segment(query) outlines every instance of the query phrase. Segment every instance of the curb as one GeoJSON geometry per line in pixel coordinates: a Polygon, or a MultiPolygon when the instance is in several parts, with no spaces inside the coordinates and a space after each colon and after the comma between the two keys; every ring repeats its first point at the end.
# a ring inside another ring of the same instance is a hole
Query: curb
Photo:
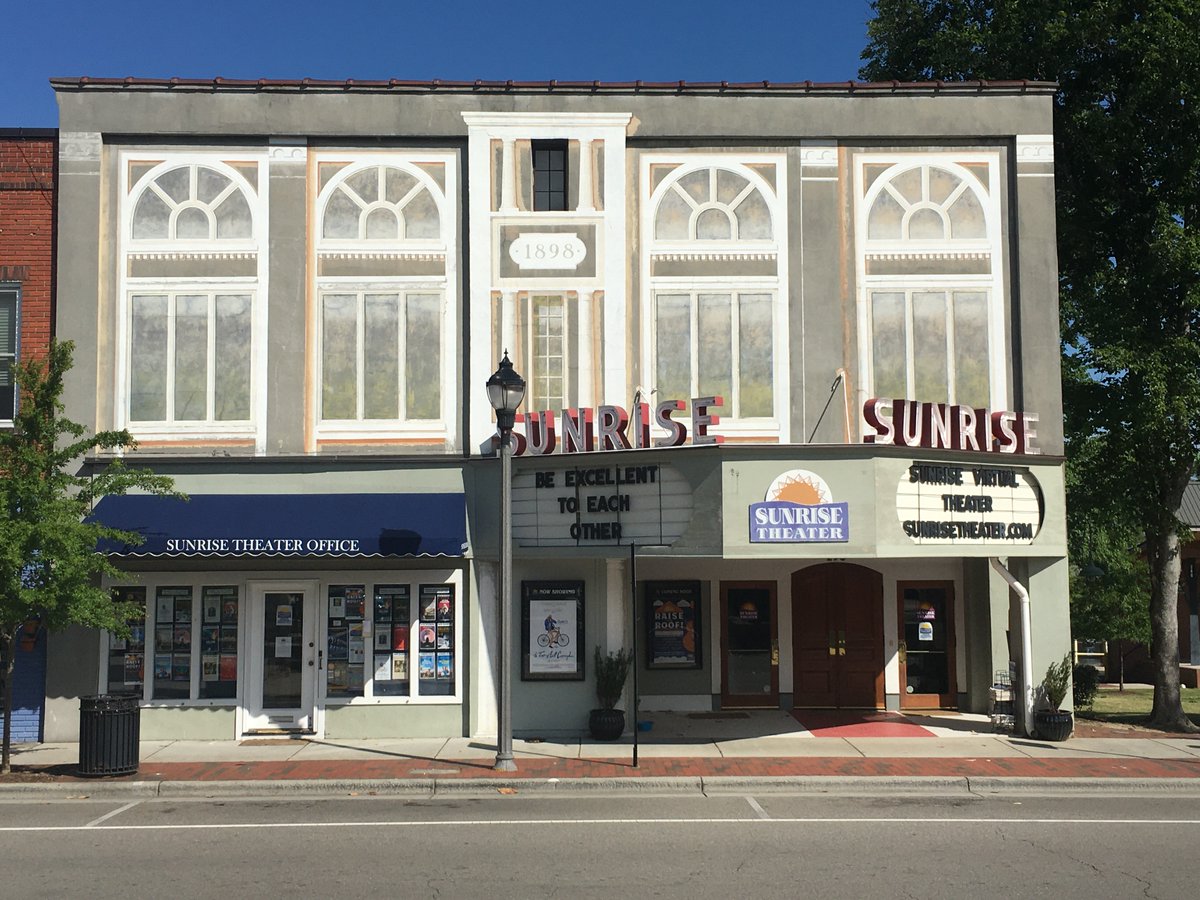
{"type": "Polygon", "coordinates": [[[452,796],[535,795],[539,796],[592,794],[708,796],[755,793],[821,794],[855,796],[887,795],[958,796],[1066,794],[1176,796],[1200,797],[1200,778],[1098,778],[931,776],[768,776],[760,777],[722,776],[706,777],[683,777],[539,779],[365,779],[325,780],[284,779],[265,781],[151,781],[0,784],[0,800],[103,800],[173,798],[181,799],[295,797],[413,797],[429,799],[452,796]]]}

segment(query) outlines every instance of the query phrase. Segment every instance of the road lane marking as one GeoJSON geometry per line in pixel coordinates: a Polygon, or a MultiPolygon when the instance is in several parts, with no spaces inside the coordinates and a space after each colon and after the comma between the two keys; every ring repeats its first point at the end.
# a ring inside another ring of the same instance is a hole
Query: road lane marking
{"type": "Polygon", "coordinates": [[[85,828],[94,828],[104,822],[142,803],[142,800],[136,800],[109,812],[97,818],[83,826],[85,828]]]}
{"type": "Polygon", "coordinates": [[[746,796],[745,798],[747,802],[756,813],[760,819],[769,819],[770,817],[759,803],[751,796],[746,796]]]}
{"type": "Polygon", "coordinates": [[[1146,819],[996,818],[992,817],[954,818],[823,817],[755,818],[681,818],[444,820],[384,820],[336,822],[149,824],[82,826],[0,826],[0,833],[69,832],[86,830],[91,832],[220,830],[257,829],[423,827],[489,827],[588,825],[625,825],[708,824],[725,825],[766,824],[775,825],[784,824],[805,825],[854,824],[894,826],[898,824],[1053,825],[1135,826],[1139,825],[1172,826],[1200,825],[1200,819],[1146,819]]]}

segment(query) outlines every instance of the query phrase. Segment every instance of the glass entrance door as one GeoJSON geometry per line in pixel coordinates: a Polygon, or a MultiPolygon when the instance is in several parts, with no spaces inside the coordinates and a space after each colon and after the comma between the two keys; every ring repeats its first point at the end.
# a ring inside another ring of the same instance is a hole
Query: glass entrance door
{"type": "Polygon", "coordinates": [[[312,732],[314,728],[314,703],[316,672],[323,659],[316,646],[315,589],[300,585],[261,586],[252,592],[249,623],[250,671],[243,731],[291,731],[312,732]]]}
{"type": "Polygon", "coordinates": [[[722,706],[727,707],[745,706],[778,707],[778,646],[776,612],[776,587],[773,582],[757,583],[721,583],[722,658],[722,706]]]}
{"type": "Polygon", "coordinates": [[[957,706],[955,674],[952,584],[947,582],[915,583],[902,581],[899,585],[898,621],[900,626],[899,645],[901,708],[953,708],[957,706]]]}

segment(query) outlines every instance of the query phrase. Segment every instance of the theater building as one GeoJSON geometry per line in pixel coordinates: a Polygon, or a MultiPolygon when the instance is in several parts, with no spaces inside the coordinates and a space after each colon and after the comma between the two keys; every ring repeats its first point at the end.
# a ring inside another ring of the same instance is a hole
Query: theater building
{"type": "Polygon", "coordinates": [[[128,428],[140,442],[130,460],[172,476],[189,502],[139,496],[105,498],[95,515],[144,534],[141,546],[112,548],[128,575],[109,586],[145,605],[131,638],[81,631],[51,636],[47,739],[73,737],[79,696],[104,690],[141,697],[143,736],[217,739],[284,730],[335,738],[496,734],[499,469],[485,384],[506,351],[528,384],[514,463],[513,723],[518,736],[579,733],[595,703],[591,653],[637,644],[642,709],[694,711],[748,707],[986,710],[995,671],[1042,672],[1069,649],[1050,85],[1029,82],[907,85],[62,80],[57,330],[78,345],[67,410],[93,428],[128,428]]]}

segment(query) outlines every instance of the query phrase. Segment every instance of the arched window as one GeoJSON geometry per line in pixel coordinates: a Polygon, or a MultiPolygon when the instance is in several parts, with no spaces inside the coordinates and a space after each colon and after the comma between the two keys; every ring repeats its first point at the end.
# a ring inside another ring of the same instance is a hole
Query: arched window
{"type": "Polygon", "coordinates": [[[217,240],[244,240],[253,237],[253,217],[247,197],[233,176],[208,165],[192,164],[168,168],[149,179],[142,187],[134,203],[131,218],[131,235],[134,240],[206,241],[217,240]]]}
{"type": "Polygon", "coordinates": [[[376,242],[397,242],[440,239],[441,235],[441,220],[438,203],[427,180],[420,180],[419,173],[392,165],[373,165],[342,176],[331,187],[324,205],[321,232],[322,239],[376,242]]]}
{"type": "Polygon", "coordinates": [[[654,222],[654,236],[657,241],[771,241],[773,234],[770,208],[760,188],[744,175],[726,168],[710,167],[689,172],[672,180],[666,187],[657,203],[654,222]]]}
{"type": "Polygon", "coordinates": [[[785,166],[780,156],[667,154],[646,156],[643,175],[649,213],[643,272],[650,291],[646,307],[648,384],[660,398],[690,401],[692,397],[718,395],[725,399],[719,413],[725,433],[786,440],[786,318],[781,300],[786,264],[779,250],[786,219],[782,205],[785,166]]]}
{"type": "Polygon", "coordinates": [[[953,155],[859,156],[857,169],[858,267],[860,282],[860,323],[865,339],[860,341],[864,390],[872,396],[956,403],[978,408],[1002,404],[1005,384],[1003,347],[1001,257],[998,190],[998,157],[994,154],[966,153],[953,155]]]}
{"type": "Polygon", "coordinates": [[[261,445],[255,398],[259,380],[256,368],[259,305],[258,286],[267,263],[262,235],[263,199],[257,187],[265,181],[265,160],[254,155],[218,152],[157,154],[131,151],[122,155],[122,332],[120,421],[142,440],[204,440],[261,445]]]}
{"type": "Polygon", "coordinates": [[[453,187],[453,169],[445,155],[391,155],[364,159],[330,153],[317,161],[321,190],[316,200],[317,304],[319,387],[315,397],[317,442],[363,439],[433,441],[449,438],[454,393],[447,381],[455,333],[446,304],[448,277],[448,225],[454,220],[446,192],[453,187]]]}

